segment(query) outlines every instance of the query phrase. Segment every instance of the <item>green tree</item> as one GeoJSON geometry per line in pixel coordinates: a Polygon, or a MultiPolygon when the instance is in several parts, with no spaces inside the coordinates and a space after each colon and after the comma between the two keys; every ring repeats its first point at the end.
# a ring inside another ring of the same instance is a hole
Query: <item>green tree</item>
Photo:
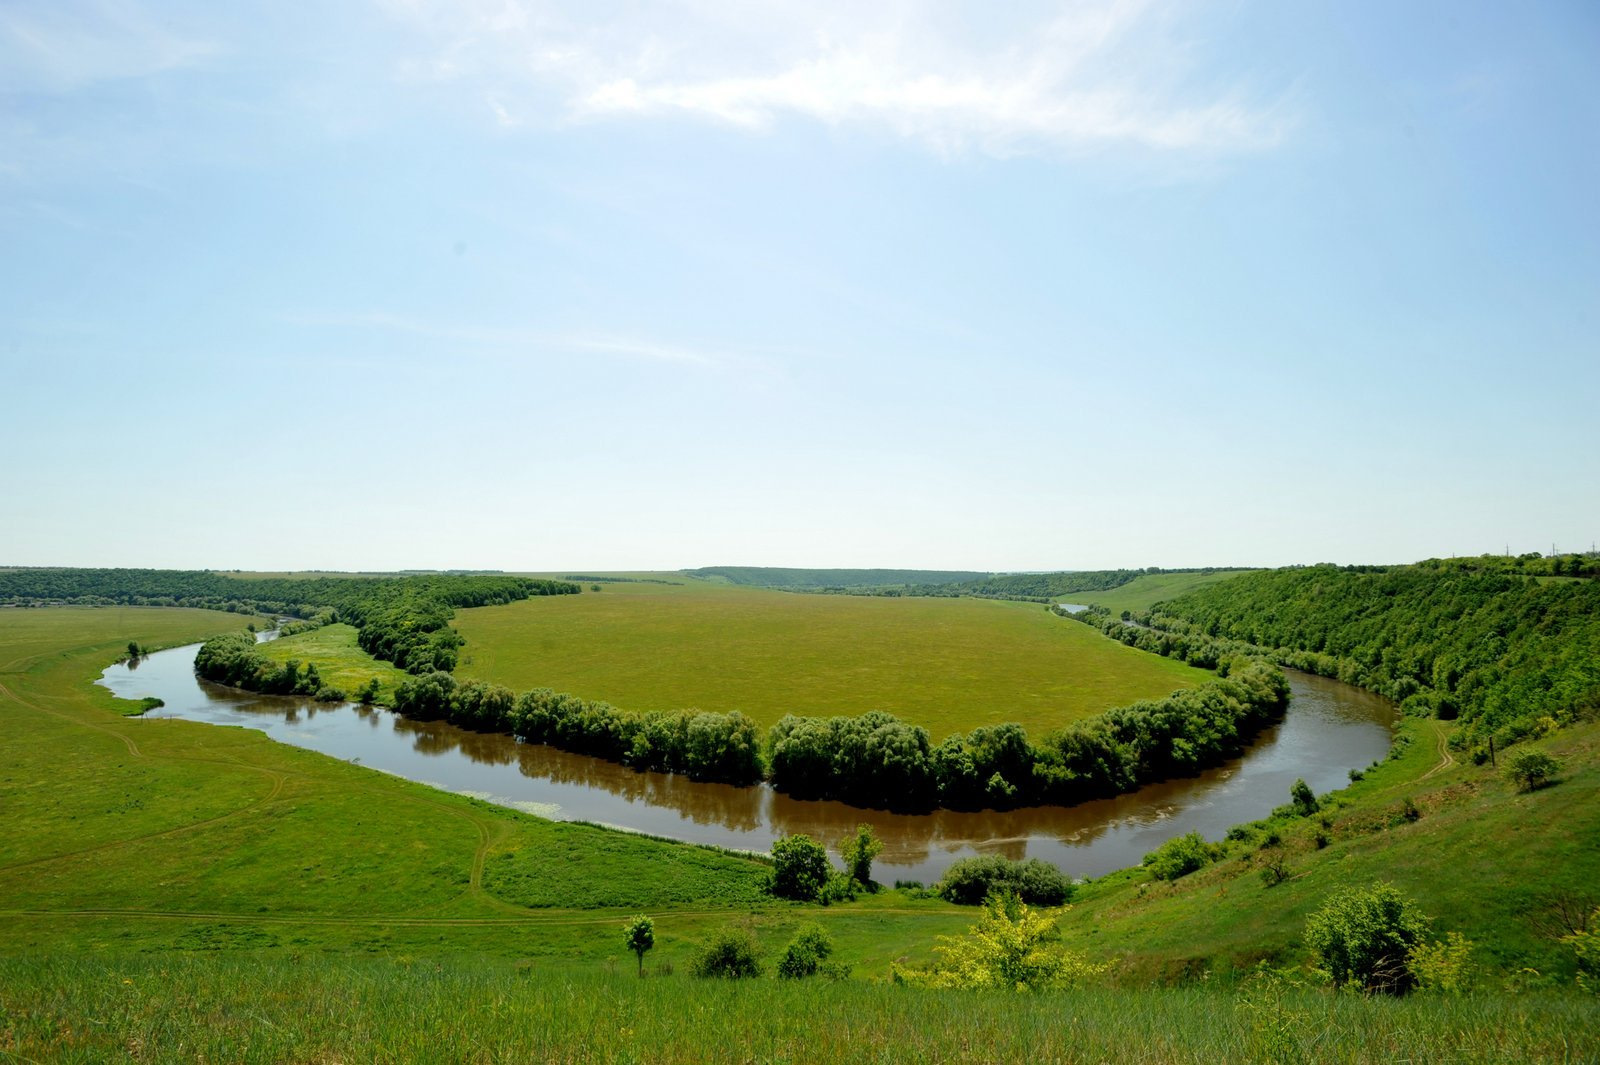
{"type": "Polygon", "coordinates": [[[798,979],[816,974],[832,954],[833,944],[826,931],[816,924],[812,923],[801,927],[788,945],[778,967],[778,977],[785,979],[798,979]]]}
{"type": "Polygon", "coordinates": [[[1523,791],[1532,791],[1544,786],[1556,777],[1561,770],[1560,763],[1544,752],[1535,750],[1525,750],[1517,754],[1511,761],[1506,771],[1507,777],[1523,791]]]}
{"type": "Polygon", "coordinates": [[[644,954],[654,947],[653,919],[640,914],[625,926],[624,937],[628,948],[636,954],[638,961],[638,973],[642,978],[642,964],[644,954]]]}
{"type": "Polygon", "coordinates": [[[871,889],[871,868],[873,860],[882,852],[885,844],[875,836],[870,824],[859,822],[854,833],[840,841],[839,848],[847,871],[852,878],[865,888],[871,889]]]}
{"type": "Polygon", "coordinates": [[[1027,991],[1051,987],[1079,986],[1104,972],[1107,966],[1089,962],[1083,955],[1060,948],[1056,918],[1033,911],[1011,892],[992,895],[981,918],[964,937],[942,937],[935,949],[943,959],[927,970],[893,969],[895,982],[940,988],[974,989],[985,988],[1027,991]]]}
{"type": "Polygon", "coordinates": [[[1414,987],[1417,979],[1410,966],[1411,953],[1423,940],[1427,921],[1391,884],[1379,884],[1369,887],[1348,890],[1337,895],[1307,920],[1305,940],[1318,955],[1337,987],[1353,983],[1364,990],[1399,995],[1414,987]]]}
{"type": "Polygon", "coordinates": [[[1317,812],[1319,808],[1319,804],[1312,790],[1303,779],[1297,779],[1291,789],[1291,799],[1297,813],[1301,816],[1309,816],[1317,812]]]}
{"type": "Polygon", "coordinates": [[[807,835],[797,834],[777,839],[772,846],[773,867],[771,891],[775,896],[802,901],[816,900],[828,879],[830,867],[825,848],[807,835]]]}

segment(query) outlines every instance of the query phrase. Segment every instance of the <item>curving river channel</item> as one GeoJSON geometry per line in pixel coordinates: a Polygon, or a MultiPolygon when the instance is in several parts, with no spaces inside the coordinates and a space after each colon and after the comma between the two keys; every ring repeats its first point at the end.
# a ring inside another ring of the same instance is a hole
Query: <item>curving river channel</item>
{"type": "Polygon", "coordinates": [[[473,733],[445,723],[409,721],[383,709],[247,693],[201,681],[192,671],[198,643],[107,668],[99,682],[123,698],[159,697],[166,705],[141,719],[153,728],[172,718],[258,729],[279,740],[427,784],[555,819],[589,821],[681,840],[765,852],[778,836],[799,832],[829,842],[867,821],[886,846],[874,865],[878,879],[935,881],[954,860],[980,853],[1042,858],[1074,876],[1097,876],[1133,864],[1168,838],[1194,830],[1215,841],[1233,824],[1258,819],[1288,800],[1292,781],[1303,777],[1318,794],[1347,784],[1347,773],[1386,756],[1395,715],[1392,704],[1377,695],[1328,679],[1287,670],[1293,697],[1285,720],[1262,733],[1241,758],[1194,777],[1158,783],[1125,795],[1069,807],[908,815],[861,809],[836,802],[802,801],[759,787],[698,783],[676,775],[648,773],[496,734],[473,733]]]}

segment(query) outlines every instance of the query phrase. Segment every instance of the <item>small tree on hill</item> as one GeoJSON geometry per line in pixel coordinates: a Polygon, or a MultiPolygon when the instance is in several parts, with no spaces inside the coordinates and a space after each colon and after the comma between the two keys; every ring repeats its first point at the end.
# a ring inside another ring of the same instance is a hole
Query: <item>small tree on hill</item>
{"type": "Polygon", "coordinates": [[[772,854],[774,865],[770,892],[776,896],[801,901],[812,901],[817,899],[828,879],[830,867],[826,851],[823,846],[803,833],[779,838],[773,843],[772,854]]]}
{"type": "Polygon", "coordinates": [[[637,954],[638,962],[638,972],[642,977],[642,962],[644,954],[654,946],[653,920],[647,916],[639,915],[625,926],[624,934],[627,947],[637,954]]]}
{"type": "Polygon", "coordinates": [[[870,824],[859,823],[854,834],[840,841],[839,848],[847,871],[852,878],[862,886],[871,889],[871,866],[874,859],[884,848],[883,842],[876,838],[870,824]]]}
{"type": "Polygon", "coordinates": [[[1291,789],[1291,799],[1295,808],[1295,812],[1301,816],[1309,816],[1317,812],[1319,808],[1319,804],[1312,790],[1303,779],[1297,779],[1291,789]]]}
{"type": "Polygon", "coordinates": [[[1523,791],[1536,790],[1551,782],[1561,770],[1561,766],[1555,759],[1541,751],[1526,750],[1517,754],[1511,761],[1506,771],[1507,777],[1523,791]]]}

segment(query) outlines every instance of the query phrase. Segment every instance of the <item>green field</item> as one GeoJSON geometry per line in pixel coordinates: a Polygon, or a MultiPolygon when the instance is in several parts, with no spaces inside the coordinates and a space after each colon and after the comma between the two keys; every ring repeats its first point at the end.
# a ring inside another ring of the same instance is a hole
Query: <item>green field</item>
{"type": "Polygon", "coordinates": [[[1546,743],[1569,767],[1556,786],[1520,796],[1491,769],[1448,760],[1442,724],[1411,724],[1417,739],[1330,809],[1327,847],[1314,846],[1315,818],[1281,825],[1291,878],[1270,890],[1260,883],[1257,845],[1234,844],[1226,861],[1168,885],[1134,869],[1089,884],[1061,921],[1069,945],[1111,965],[1107,989],[1026,998],[878,987],[894,960],[927,961],[936,936],[965,929],[973,912],[894,890],[825,909],[774,902],[759,894],[763,865],[719,852],[534,818],[272,742],[254,731],[119,716],[112,696],[89,682],[134,639],[155,647],[243,625],[236,615],[174,609],[0,610],[0,803],[10,816],[0,844],[0,1056],[17,1060],[629,1060],[784,1060],[841,1059],[978,1061],[1027,1054],[1086,1061],[1341,1060],[1595,1060],[1600,1002],[1565,991],[1501,995],[1505,988],[1569,987],[1573,961],[1543,922],[1555,895],[1590,898],[1600,880],[1600,726],[1576,725],[1546,743]],[[1259,959],[1304,974],[1303,918],[1338,886],[1392,879],[1446,930],[1464,931],[1477,945],[1479,995],[1388,1002],[1238,981],[1259,959]],[[691,952],[716,928],[749,921],[769,968],[801,920],[822,921],[857,978],[845,984],[704,984],[685,975],[691,952]],[[625,917],[641,910],[657,917],[658,946],[646,960],[653,979],[638,981],[618,936],[625,917]],[[1414,824],[1393,816],[1406,797],[1422,811],[1414,824]],[[1147,990],[1152,982],[1186,981],[1176,990],[1147,990]]]}
{"type": "Polygon", "coordinates": [[[1174,598],[1200,587],[1220,582],[1247,571],[1238,570],[1230,571],[1219,570],[1207,573],[1188,572],[1147,574],[1135,578],[1127,584],[1109,590],[1072,593],[1059,598],[1075,603],[1101,605],[1118,614],[1121,610],[1146,611],[1156,603],[1174,598]]]}
{"type": "Polygon", "coordinates": [[[889,598],[797,594],[688,580],[683,585],[617,584],[577,596],[559,596],[458,612],[455,624],[467,641],[457,676],[487,680],[520,690],[546,686],[637,711],[695,708],[711,711],[741,710],[765,726],[787,715],[855,714],[881,708],[929,729],[936,739],[981,725],[1017,722],[1033,732],[1204,681],[1209,674],[1168,659],[1130,650],[1032,604],[973,599],[889,598]]]}
{"type": "Polygon", "coordinates": [[[324,684],[339,688],[351,696],[370,679],[375,678],[381,683],[377,703],[387,704],[391,701],[396,687],[411,676],[390,663],[375,659],[357,645],[357,629],[347,624],[332,624],[293,636],[270,641],[260,646],[260,652],[269,660],[280,663],[292,660],[315,663],[324,684]]]}

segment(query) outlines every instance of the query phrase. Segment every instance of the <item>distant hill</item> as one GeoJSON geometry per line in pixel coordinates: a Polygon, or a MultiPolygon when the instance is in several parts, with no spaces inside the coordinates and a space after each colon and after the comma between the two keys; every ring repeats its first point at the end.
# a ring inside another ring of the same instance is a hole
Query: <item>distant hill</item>
{"type": "Polygon", "coordinates": [[[991,574],[974,571],[934,571],[891,569],[818,569],[767,567],[714,566],[681,571],[690,576],[705,579],[722,579],[737,585],[797,590],[852,589],[903,587],[911,585],[941,585],[985,579],[991,574]]]}
{"type": "Polygon", "coordinates": [[[786,590],[858,594],[924,596],[968,596],[1045,602],[1072,594],[1118,588],[1144,575],[1171,573],[1213,573],[1211,569],[1199,570],[1124,569],[1100,571],[1063,571],[1036,573],[995,573],[882,569],[815,569],[764,567],[707,567],[683,572],[692,577],[722,579],[734,584],[786,590]]]}

